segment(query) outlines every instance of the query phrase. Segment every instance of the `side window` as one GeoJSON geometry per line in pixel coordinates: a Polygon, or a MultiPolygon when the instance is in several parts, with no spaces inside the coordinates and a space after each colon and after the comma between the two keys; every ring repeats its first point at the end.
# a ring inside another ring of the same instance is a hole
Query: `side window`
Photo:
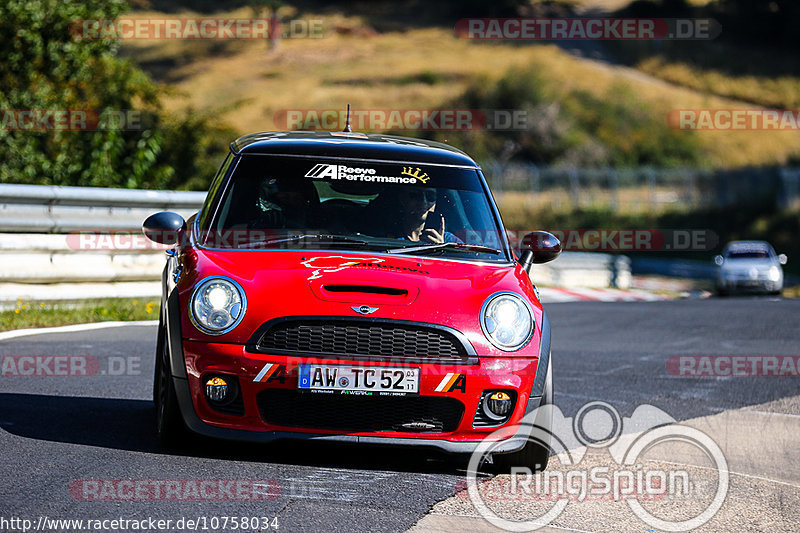
{"type": "Polygon", "coordinates": [[[210,220],[213,215],[213,207],[216,201],[218,194],[228,170],[235,158],[230,152],[222,164],[211,184],[208,194],[199,214],[199,227],[203,230],[207,230],[210,220]]]}

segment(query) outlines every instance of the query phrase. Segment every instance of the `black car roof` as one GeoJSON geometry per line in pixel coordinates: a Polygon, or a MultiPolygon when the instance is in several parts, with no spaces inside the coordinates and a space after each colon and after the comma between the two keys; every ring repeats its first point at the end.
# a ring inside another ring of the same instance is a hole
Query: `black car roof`
{"type": "Polygon", "coordinates": [[[467,154],[449,145],[428,140],[379,134],[308,131],[259,132],[244,136],[231,143],[231,150],[236,154],[259,154],[292,155],[394,161],[408,163],[422,163],[474,167],[479,167],[467,154]]]}

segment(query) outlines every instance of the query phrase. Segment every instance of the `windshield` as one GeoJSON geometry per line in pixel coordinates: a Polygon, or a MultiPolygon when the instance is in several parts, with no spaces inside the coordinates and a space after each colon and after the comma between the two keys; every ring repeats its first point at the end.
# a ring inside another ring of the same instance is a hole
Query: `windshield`
{"type": "Polygon", "coordinates": [[[216,215],[203,236],[204,246],[219,248],[319,249],[364,250],[486,261],[506,261],[506,256],[500,231],[477,171],[473,169],[414,164],[341,161],[342,160],[259,155],[246,155],[241,158],[220,201],[216,215]]]}
{"type": "Polygon", "coordinates": [[[726,258],[733,259],[768,259],[771,255],[765,250],[748,250],[744,251],[729,251],[726,258]]]}

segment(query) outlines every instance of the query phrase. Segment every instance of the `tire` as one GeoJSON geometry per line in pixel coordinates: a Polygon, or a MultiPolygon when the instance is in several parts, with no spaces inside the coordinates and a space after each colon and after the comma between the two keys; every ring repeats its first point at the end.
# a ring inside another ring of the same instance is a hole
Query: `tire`
{"type": "MultiPolygon", "coordinates": [[[[549,436],[552,430],[552,409],[538,413],[535,423],[536,427],[542,428],[548,436],[548,442],[544,443],[530,438],[522,449],[510,453],[493,455],[492,459],[496,470],[506,473],[513,467],[528,467],[534,472],[539,472],[545,470],[548,464],[551,451],[549,436]]],[[[550,357],[546,379],[545,387],[540,406],[553,405],[552,362],[552,357],[550,357]]]]}
{"type": "Polygon", "coordinates": [[[157,353],[154,376],[154,398],[156,414],[156,429],[158,440],[162,446],[170,448],[182,447],[187,442],[188,431],[183,420],[180,410],[170,368],[166,338],[166,331],[162,329],[159,334],[158,344],[160,348],[159,353],[157,353]]]}
{"type": "Polygon", "coordinates": [[[162,356],[162,352],[164,349],[163,344],[165,340],[163,321],[163,316],[161,316],[159,322],[157,343],[154,360],[154,370],[152,394],[153,402],[154,406],[158,409],[159,403],[159,375],[161,371],[160,362],[162,356]]]}

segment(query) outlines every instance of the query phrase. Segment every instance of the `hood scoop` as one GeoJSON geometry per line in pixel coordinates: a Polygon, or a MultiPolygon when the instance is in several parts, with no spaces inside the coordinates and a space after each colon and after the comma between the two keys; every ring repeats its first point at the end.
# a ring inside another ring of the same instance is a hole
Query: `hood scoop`
{"type": "Polygon", "coordinates": [[[324,285],[322,290],[332,293],[355,294],[374,294],[393,296],[404,297],[408,297],[408,290],[399,288],[385,287],[365,285],[345,285],[324,285]]]}
{"type": "Polygon", "coordinates": [[[412,286],[405,287],[389,286],[378,283],[351,282],[337,283],[320,283],[310,282],[310,287],[313,293],[319,298],[326,301],[363,304],[383,304],[406,305],[414,301],[419,293],[419,288],[412,286]]]}

